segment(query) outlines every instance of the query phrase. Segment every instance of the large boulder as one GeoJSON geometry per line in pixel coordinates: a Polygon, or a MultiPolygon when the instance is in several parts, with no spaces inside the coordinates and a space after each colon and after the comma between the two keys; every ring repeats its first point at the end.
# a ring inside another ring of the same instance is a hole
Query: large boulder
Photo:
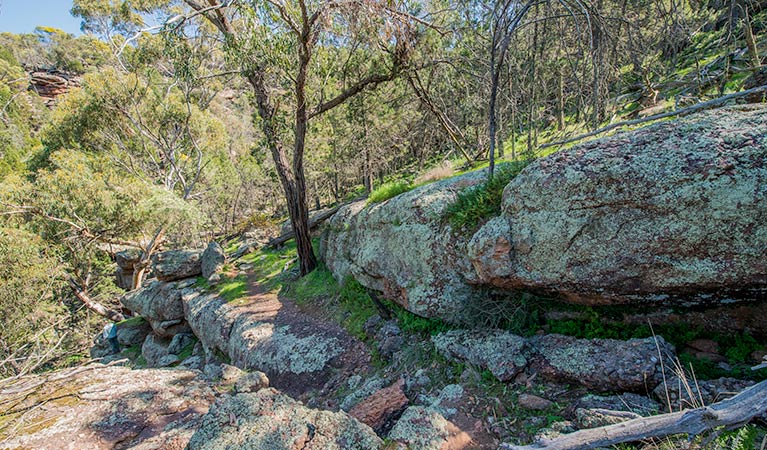
{"type": "Polygon", "coordinates": [[[201,259],[201,273],[204,278],[208,278],[222,269],[226,260],[226,256],[222,247],[216,242],[212,240],[202,254],[201,259]]]}
{"type": "Polygon", "coordinates": [[[184,318],[184,309],[181,299],[182,290],[178,283],[168,283],[155,280],[141,288],[127,293],[120,299],[123,306],[145,318],[157,334],[164,336],[171,336],[178,333],[188,331],[184,318]]]}
{"type": "Polygon", "coordinates": [[[612,304],[650,302],[684,305],[691,303],[709,304],[736,299],[764,298],[767,291],[767,165],[767,107],[750,106],[720,109],[600,139],[556,153],[531,164],[504,189],[502,216],[489,222],[473,237],[468,251],[481,283],[509,289],[521,288],[557,293],[570,301],[585,304],[612,304]]]}
{"type": "Polygon", "coordinates": [[[444,224],[442,217],[447,207],[456,200],[457,193],[467,187],[474,186],[486,180],[486,171],[479,171],[423,186],[378,204],[367,205],[363,200],[343,207],[330,219],[321,243],[321,254],[327,266],[340,282],[351,276],[366,287],[383,292],[386,297],[398,303],[410,311],[423,316],[436,317],[459,323],[466,314],[467,308],[479,297],[479,293],[464,281],[467,276],[474,277],[465,250],[469,237],[454,233],[449,225],[444,224]]]}
{"type": "Polygon", "coordinates": [[[132,288],[134,270],[135,264],[139,262],[142,254],[140,250],[136,249],[128,249],[115,253],[115,262],[117,266],[117,269],[115,274],[117,286],[128,291],[132,288]]]}
{"type": "Polygon", "coordinates": [[[159,281],[174,281],[197,276],[202,273],[201,258],[202,252],[195,250],[173,250],[155,254],[152,259],[152,263],[153,272],[159,281]]]}
{"type": "Polygon", "coordinates": [[[198,372],[185,370],[162,370],[156,369],[134,370],[125,367],[90,365],[8,381],[0,384],[0,404],[4,404],[3,423],[0,427],[0,439],[3,448],[14,448],[62,450],[130,448],[140,450],[183,450],[196,429],[216,394],[198,372]]]}
{"type": "Polygon", "coordinates": [[[272,388],[264,388],[255,393],[246,393],[223,397],[212,406],[209,414],[205,416],[201,426],[189,442],[188,450],[207,450],[230,449],[254,450],[299,449],[341,449],[378,450],[384,443],[370,428],[343,412],[322,411],[308,408],[300,403],[272,388]]]}

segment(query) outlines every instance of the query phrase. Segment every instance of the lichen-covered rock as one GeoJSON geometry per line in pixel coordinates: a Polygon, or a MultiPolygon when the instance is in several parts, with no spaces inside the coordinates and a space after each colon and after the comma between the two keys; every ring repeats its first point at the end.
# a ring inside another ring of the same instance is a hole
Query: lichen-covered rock
{"type": "Polygon", "coordinates": [[[586,304],[610,304],[652,302],[681,306],[689,303],[714,304],[722,300],[763,298],[767,289],[767,200],[767,108],[760,106],[723,108],[589,142],[540,159],[526,168],[504,189],[502,217],[489,222],[473,238],[468,251],[481,283],[508,289],[522,288],[557,293],[569,301],[586,304]]]}
{"type": "Polygon", "coordinates": [[[518,400],[518,404],[523,408],[531,410],[545,410],[553,406],[553,402],[549,400],[535,395],[523,393],[519,395],[518,400]]]}
{"type": "Polygon", "coordinates": [[[269,380],[266,374],[259,371],[252,371],[254,372],[249,372],[240,377],[235,383],[234,387],[236,393],[252,393],[269,386],[269,380]]]}
{"type": "Polygon", "coordinates": [[[620,391],[647,392],[663,381],[663,369],[673,367],[674,348],[661,337],[640,339],[632,339],[625,341],[609,339],[579,339],[568,336],[552,334],[543,336],[534,336],[528,340],[535,353],[531,357],[531,367],[545,378],[558,382],[579,384],[596,391],[620,391]]]}
{"type": "Polygon", "coordinates": [[[212,275],[216,273],[222,269],[226,260],[226,256],[222,247],[216,242],[212,240],[202,254],[201,259],[201,273],[203,277],[207,279],[212,275]]]}
{"type": "Polygon", "coordinates": [[[422,186],[383,202],[367,206],[363,200],[343,207],[330,219],[321,243],[321,253],[327,266],[340,282],[352,276],[365,286],[379,291],[411,312],[428,317],[437,317],[454,322],[461,322],[468,306],[478,298],[478,292],[464,281],[472,271],[465,250],[468,239],[452,232],[451,228],[443,223],[442,216],[445,210],[455,199],[461,189],[481,183],[486,177],[486,171],[479,171],[422,186]]]}
{"type": "Polygon", "coordinates": [[[152,263],[153,272],[159,281],[174,281],[197,276],[202,273],[201,260],[201,252],[196,250],[172,250],[155,254],[152,259],[152,263]]]}
{"type": "Polygon", "coordinates": [[[91,365],[9,381],[0,384],[0,404],[4,405],[3,420],[0,424],[1,448],[53,450],[104,450],[118,448],[127,448],[143,450],[183,450],[213,401],[215,393],[195,371],[150,369],[132,370],[126,367],[91,365]]]}
{"type": "Polygon", "coordinates": [[[181,291],[174,282],[167,283],[154,280],[144,287],[127,293],[120,300],[123,306],[145,318],[149,323],[155,333],[165,336],[171,336],[178,333],[188,332],[184,318],[184,309],[181,300],[181,291]]]}
{"type": "Polygon", "coordinates": [[[209,413],[203,418],[202,425],[189,442],[189,450],[214,450],[235,449],[248,450],[339,449],[378,450],[384,442],[369,428],[343,412],[333,412],[311,409],[271,388],[266,388],[255,393],[241,394],[223,397],[212,406],[209,413]]]}
{"type": "Polygon", "coordinates": [[[434,408],[422,406],[412,406],[407,408],[390,432],[388,438],[392,440],[406,445],[409,450],[440,450],[452,448],[464,448],[472,441],[471,436],[448,420],[434,408]]]}
{"type": "Polygon", "coordinates": [[[177,334],[172,338],[167,351],[171,354],[179,355],[186,347],[191,345],[196,342],[194,335],[186,333],[180,333],[182,334],[177,334]]]}
{"type": "Polygon", "coordinates": [[[502,330],[452,330],[432,337],[432,341],[439,352],[444,356],[449,359],[465,362],[488,369],[497,378],[502,381],[510,381],[527,366],[528,362],[526,357],[527,349],[526,339],[502,330]]]}

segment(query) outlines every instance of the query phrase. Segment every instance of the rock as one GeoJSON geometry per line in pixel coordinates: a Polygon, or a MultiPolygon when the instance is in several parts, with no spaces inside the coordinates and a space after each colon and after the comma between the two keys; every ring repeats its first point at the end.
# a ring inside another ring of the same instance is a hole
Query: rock
{"type": "Polygon", "coordinates": [[[201,259],[201,273],[204,278],[208,279],[222,269],[226,260],[226,256],[222,247],[216,242],[212,240],[202,254],[201,259]]]}
{"type": "Polygon", "coordinates": [[[300,449],[310,450],[327,449],[339,449],[378,450],[384,443],[371,429],[343,412],[331,412],[311,409],[272,388],[267,388],[254,393],[243,393],[220,398],[211,408],[209,413],[203,418],[201,426],[190,440],[188,450],[242,449],[247,450],[300,449]]]}
{"type": "Polygon", "coordinates": [[[171,340],[167,351],[171,354],[178,355],[188,346],[194,343],[196,339],[192,334],[183,333],[181,334],[176,334],[171,340]]]}
{"type": "Polygon", "coordinates": [[[228,383],[235,383],[242,377],[247,373],[245,371],[237,367],[225,363],[220,365],[221,369],[221,381],[228,383]]]}
{"type": "Polygon", "coordinates": [[[352,387],[350,386],[353,391],[341,402],[340,407],[341,410],[348,412],[357,404],[374,393],[382,389],[386,382],[385,380],[377,376],[375,376],[368,380],[358,389],[356,385],[352,387]]]}
{"type": "Polygon", "coordinates": [[[204,366],[203,371],[208,380],[216,381],[221,379],[223,374],[222,365],[219,363],[209,363],[204,366]]]}
{"type": "Polygon", "coordinates": [[[642,417],[638,414],[628,411],[616,411],[605,409],[587,409],[579,408],[575,410],[576,418],[576,422],[581,429],[590,428],[595,428],[615,424],[642,417]]]}
{"type": "Polygon", "coordinates": [[[526,409],[533,410],[545,410],[550,408],[554,404],[551,401],[534,395],[528,394],[520,394],[518,398],[518,405],[526,409]]]}
{"type": "Polygon", "coordinates": [[[115,253],[115,262],[117,266],[117,269],[115,274],[117,286],[123,289],[128,290],[132,289],[133,276],[135,264],[139,262],[142,252],[137,249],[128,249],[115,253]]]}
{"type": "Polygon", "coordinates": [[[54,69],[46,70],[36,70],[29,72],[30,80],[29,90],[36,92],[45,102],[46,106],[51,107],[55,105],[57,97],[65,94],[73,88],[80,87],[82,82],[82,78],[73,72],[63,71],[54,69]]]}
{"type": "Polygon", "coordinates": [[[618,411],[628,411],[643,416],[657,415],[660,411],[660,404],[646,396],[632,393],[624,393],[617,395],[602,396],[591,394],[587,395],[581,398],[576,402],[575,407],[579,409],[594,409],[618,411]]]}
{"type": "Polygon", "coordinates": [[[440,392],[439,396],[431,403],[430,407],[438,412],[447,419],[452,419],[457,412],[459,406],[463,403],[463,399],[465,392],[462,386],[457,384],[452,384],[444,387],[440,392]]]}
{"type": "Polygon", "coordinates": [[[465,362],[488,369],[497,378],[502,381],[510,381],[525,368],[528,362],[525,356],[527,344],[525,338],[500,330],[452,330],[432,337],[432,341],[439,352],[448,359],[465,362]]]}
{"type": "Polygon", "coordinates": [[[684,409],[695,408],[712,404],[733,396],[756,383],[752,381],[740,380],[726,377],[713,380],[694,380],[672,376],[664,383],[659,384],[653,391],[653,396],[667,408],[670,400],[672,411],[678,411],[684,409]]]}
{"type": "Polygon", "coordinates": [[[407,408],[390,432],[388,438],[399,443],[406,445],[409,450],[440,450],[454,448],[465,448],[472,440],[471,436],[464,432],[434,409],[422,406],[412,406],[407,408]]]}
{"type": "Polygon", "coordinates": [[[180,363],[180,367],[202,371],[204,367],[204,362],[202,357],[198,356],[191,356],[185,359],[180,363]]]}
{"type": "Polygon", "coordinates": [[[696,339],[685,344],[691,348],[700,352],[711,353],[718,354],[720,350],[718,343],[712,340],[708,339],[696,339]]]}
{"type": "Polygon", "coordinates": [[[659,350],[666,368],[673,367],[674,348],[661,337],[640,339],[632,339],[625,341],[606,339],[579,339],[567,336],[553,334],[531,337],[529,343],[536,353],[532,358],[531,367],[546,379],[562,383],[576,383],[596,391],[623,391],[644,392],[664,381],[659,350]]]}
{"type": "Polygon", "coordinates": [[[748,106],[718,109],[585,143],[535,161],[508,184],[503,193],[502,216],[487,223],[472,239],[468,252],[481,283],[507,289],[525,289],[557,293],[568,301],[589,305],[604,304],[650,303],[680,306],[693,304],[716,305],[737,300],[764,298],[767,281],[767,263],[761,250],[767,246],[767,203],[762,200],[767,197],[767,107],[748,106]]]}
{"type": "Polygon", "coordinates": [[[249,393],[258,391],[269,386],[269,379],[263,372],[257,371],[249,372],[240,377],[235,383],[234,387],[236,393],[249,393]]]}
{"type": "Polygon", "coordinates": [[[146,338],[147,335],[153,331],[149,323],[141,317],[134,317],[118,323],[117,326],[117,338],[120,345],[124,347],[130,347],[142,344],[146,338]]]}
{"type": "MultiPolygon", "coordinates": [[[[767,67],[763,67],[747,78],[744,82],[743,89],[746,90],[761,86],[767,85],[767,67]]],[[[745,97],[747,102],[754,103],[764,102],[767,98],[767,91],[756,92],[745,97]]]]}
{"type": "Polygon", "coordinates": [[[385,323],[378,331],[375,336],[376,348],[381,356],[386,359],[390,359],[394,353],[402,349],[404,342],[401,331],[397,324],[396,320],[390,320],[385,323]]]}
{"type": "MultiPolygon", "coordinates": [[[[169,355],[168,348],[170,342],[169,338],[157,335],[153,333],[147,336],[142,346],[141,353],[146,361],[148,367],[161,367],[161,362],[165,357],[169,355]]],[[[178,359],[176,355],[176,360],[178,359]]]]}
{"type": "Polygon", "coordinates": [[[197,276],[202,273],[201,262],[201,252],[193,250],[172,250],[159,253],[153,256],[152,261],[153,272],[159,281],[174,281],[197,276]]]}
{"type": "Polygon", "coordinates": [[[184,370],[166,370],[152,369],[132,370],[128,367],[92,365],[26,377],[24,384],[0,385],[0,404],[15,406],[4,410],[4,424],[14,431],[10,435],[0,432],[3,448],[74,450],[80,449],[103,450],[116,448],[182,450],[200,424],[203,416],[214,399],[215,393],[200,376],[199,372],[184,370]]]}
{"type": "Polygon", "coordinates": [[[176,364],[180,362],[178,355],[172,354],[168,354],[160,359],[155,366],[158,367],[168,367],[176,364]]]}
{"type": "Polygon", "coordinates": [[[426,317],[437,317],[453,322],[460,322],[466,317],[467,309],[482,295],[465,282],[466,274],[472,270],[464,251],[469,238],[453,232],[442,220],[443,213],[454,200],[461,189],[482,183],[486,176],[485,171],[479,171],[425,185],[378,204],[367,206],[364,200],[342,207],[328,222],[319,247],[323,259],[339,283],[351,275],[364,286],[379,291],[411,312],[426,317]]]}
{"type": "Polygon", "coordinates": [[[548,380],[563,383],[576,383],[598,391],[645,391],[661,382],[663,378],[659,353],[663,356],[665,367],[673,367],[674,348],[662,338],[633,339],[626,341],[603,339],[580,339],[556,334],[535,336],[526,339],[502,330],[453,330],[432,336],[432,341],[439,352],[449,359],[464,362],[490,370],[500,381],[511,381],[527,367],[548,380]]]}
{"type": "Polygon", "coordinates": [[[368,396],[356,405],[349,411],[349,415],[372,428],[379,435],[383,434],[390,429],[396,419],[402,413],[409,402],[403,391],[405,382],[400,378],[397,382],[368,396]]]}
{"type": "Polygon", "coordinates": [[[151,326],[155,333],[165,336],[170,336],[188,331],[184,319],[184,309],[181,299],[181,291],[176,288],[176,283],[166,283],[154,280],[144,287],[127,293],[120,299],[123,306],[145,318],[151,326]]]}

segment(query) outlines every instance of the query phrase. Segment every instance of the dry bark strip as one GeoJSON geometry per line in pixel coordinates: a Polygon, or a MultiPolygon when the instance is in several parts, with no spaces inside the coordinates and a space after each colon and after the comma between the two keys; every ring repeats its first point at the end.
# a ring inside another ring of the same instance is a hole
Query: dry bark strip
{"type": "Polygon", "coordinates": [[[767,411],[767,379],[745,390],[731,398],[705,407],[637,419],[598,428],[582,430],[552,439],[543,438],[533,445],[521,446],[504,444],[500,447],[505,450],[584,450],[624,443],[679,434],[685,434],[693,436],[721,427],[732,428],[746,423],[767,411]]]}

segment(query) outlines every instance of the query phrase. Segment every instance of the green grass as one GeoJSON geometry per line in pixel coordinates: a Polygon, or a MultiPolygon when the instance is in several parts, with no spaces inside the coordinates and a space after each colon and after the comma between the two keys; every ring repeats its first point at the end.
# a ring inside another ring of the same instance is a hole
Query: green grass
{"type": "Polygon", "coordinates": [[[383,184],[371,192],[368,198],[367,203],[368,205],[385,201],[403,193],[407,192],[417,187],[406,181],[395,181],[383,184]]]}
{"type": "Polygon", "coordinates": [[[248,290],[247,283],[247,277],[243,275],[239,275],[234,278],[228,279],[225,278],[218,284],[214,286],[217,291],[219,296],[228,302],[230,302],[244,297],[248,290]]]}
{"type": "Polygon", "coordinates": [[[289,290],[289,294],[294,301],[299,304],[305,304],[314,299],[321,297],[337,296],[341,289],[330,271],[321,262],[316,269],[307,275],[292,282],[286,290],[289,290]]]}
{"type": "Polygon", "coordinates": [[[474,231],[483,223],[490,218],[499,215],[501,210],[502,193],[507,184],[523,169],[528,165],[529,161],[515,161],[498,165],[492,180],[481,185],[470,187],[459,193],[457,200],[446,210],[445,219],[455,230],[461,230],[474,231]]]}
{"type": "Polygon", "coordinates": [[[179,361],[182,361],[188,358],[192,355],[194,348],[198,341],[196,337],[192,340],[192,341],[184,347],[178,355],[179,359],[179,361]]]}
{"type": "Polygon", "coordinates": [[[116,324],[118,327],[123,326],[136,326],[146,322],[144,318],[140,316],[136,316],[122,321],[116,324]]]}

